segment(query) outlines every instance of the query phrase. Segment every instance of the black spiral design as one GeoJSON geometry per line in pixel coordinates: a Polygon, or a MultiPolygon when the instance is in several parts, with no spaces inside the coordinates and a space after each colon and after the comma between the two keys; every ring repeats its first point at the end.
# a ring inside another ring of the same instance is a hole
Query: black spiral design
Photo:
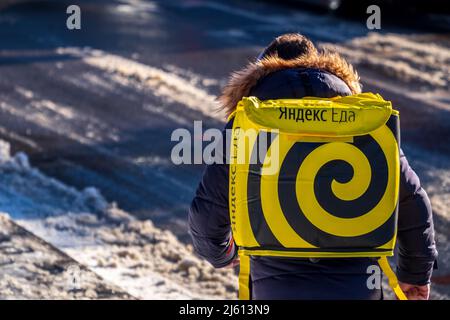
{"type": "MultiPolygon", "coordinates": [[[[374,250],[391,240],[395,234],[397,214],[397,206],[392,212],[386,213],[387,219],[380,225],[372,231],[356,236],[342,236],[326,232],[314,225],[303,211],[299,203],[301,197],[296,191],[297,175],[306,157],[327,143],[295,142],[281,160],[278,183],[278,194],[274,195],[279,203],[283,214],[292,229],[303,239],[317,248],[325,248],[330,251],[344,251],[348,248],[374,250]]],[[[386,156],[379,144],[370,134],[356,137],[351,144],[363,154],[369,163],[372,177],[366,190],[357,198],[349,201],[338,198],[333,192],[331,185],[333,180],[342,183],[347,183],[354,177],[355,173],[352,165],[341,159],[327,159],[317,172],[313,182],[314,193],[317,203],[328,213],[336,217],[344,219],[354,219],[362,216],[377,206],[386,191],[390,172],[386,156]]],[[[262,248],[275,249],[284,248],[267,223],[261,199],[261,176],[262,162],[259,158],[257,163],[249,165],[247,188],[248,209],[252,230],[255,238],[262,248]]],[[[398,142],[398,117],[392,117],[386,125],[398,142]]],[[[256,139],[252,152],[252,160],[260,146],[260,139],[256,139]]],[[[272,136],[265,147],[267,151],[274,137],[272,136]]]]}

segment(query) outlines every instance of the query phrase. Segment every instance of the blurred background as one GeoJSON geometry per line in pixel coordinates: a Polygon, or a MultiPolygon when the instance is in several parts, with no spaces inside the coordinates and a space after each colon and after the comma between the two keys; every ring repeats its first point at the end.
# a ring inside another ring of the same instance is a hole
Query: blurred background
{"type": "Polygon", "coordinates": [[[450,13],[445,1],[356,1],[350,0],[292,1],[264,1],[176,0],[154,1],[124,0],[74,1],[0,0],[0,211],[4,213],[0,220],[0,298],[235,298],[237,281],[233,270],[216,271],[193,255],[186,224],[187,211],[203,169],[202,165],[174,165],[171,161],[171,132],[178,127],[192,130],[194,120],[203,120],[203,128],[223,128],[225,118],[216,109],[216,98],[231,72],[246,66],[274,37],[287,32],[299,32],[309,37],[320,47],[337,50],[353,64],[359,72],[364,91],[379,93],[401,111],[402,147],[432,200],[440,258],[434,281],[433,299],[450,299],[450,214],[448,210],[450,202],[450,13]],[[70,30],[66,27],[67,7],[74,4],[81,8],[81,30],[70,30]],[[371,3],[381,8],[381,30],[369,30],[366,25],[369,15],[366,10],[371,3]]]}

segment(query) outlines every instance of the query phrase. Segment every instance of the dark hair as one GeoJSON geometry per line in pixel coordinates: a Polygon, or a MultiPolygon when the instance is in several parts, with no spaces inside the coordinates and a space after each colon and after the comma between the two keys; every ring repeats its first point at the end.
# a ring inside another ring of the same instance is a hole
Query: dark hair
{"type": "Polygon", "coordinates": [[[258,57],[258,61],[262,59],[269,56],[277,56],[282,59],[287,60],[293,59],[300,56],[305,55],[312,53],[317,53],[317,50],[311,40],[304,36],[298,33],[289,33],[276,37],[264,50],[258,57]]]}

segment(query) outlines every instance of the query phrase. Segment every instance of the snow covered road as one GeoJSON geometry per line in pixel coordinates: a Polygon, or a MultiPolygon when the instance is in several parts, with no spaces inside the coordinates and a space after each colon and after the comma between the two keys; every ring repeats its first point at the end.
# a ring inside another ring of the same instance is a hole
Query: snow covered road
{"type": "Polygon", "coordinates": [[[140,221],[106,201],[96,189],[90,188],[79,191],[45,175],[29,165],[26,155],[20,153],[13,157],[8,157],[7,143],[1,142],[0,155],[0,207],[15,221],[16,225],[5,215],[0,217],[0,298],[31,298],[72,298],[68,274],[72,265],[85,270],[80,276],[80,286],[83,290],[77,291],[73,298],[118,298],[165,299],[236,298],[236,280],[232,270],[213,271],[212,267],[194,257],[191,246],[184,245],[169,231],[156,228],[151,221],[140,221]],[[37,268],[42,264],[48,265],[48,273],[37,268]],[[18,226],[34,232],[29,234],[18,226]],[[36,283],[26,283],[28,278],[36,283]],[[109,288],[110,293],[103,292],[109,288]]]}

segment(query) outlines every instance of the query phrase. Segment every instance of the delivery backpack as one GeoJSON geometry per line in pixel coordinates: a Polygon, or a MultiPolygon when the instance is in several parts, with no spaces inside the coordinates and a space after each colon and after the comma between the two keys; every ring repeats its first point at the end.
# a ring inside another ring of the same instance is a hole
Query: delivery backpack
{"type": "Polygon", "coordinates": [[[249,299],[250,256],[319,258],[377,257],[380,265],[399,299],[406,299],[386,258],[392,256],[396,238],[399,185],[399,113],[392,109],[391,103],[376,94],[364,93],[351,96],[330,98],[307,97],[300,99],[259,100],[255,97],[246,97],[242,99],[229,119],[233,121],[229,152],[229,203],[232,234],[240,254],[239,299],[249,299]]]}

